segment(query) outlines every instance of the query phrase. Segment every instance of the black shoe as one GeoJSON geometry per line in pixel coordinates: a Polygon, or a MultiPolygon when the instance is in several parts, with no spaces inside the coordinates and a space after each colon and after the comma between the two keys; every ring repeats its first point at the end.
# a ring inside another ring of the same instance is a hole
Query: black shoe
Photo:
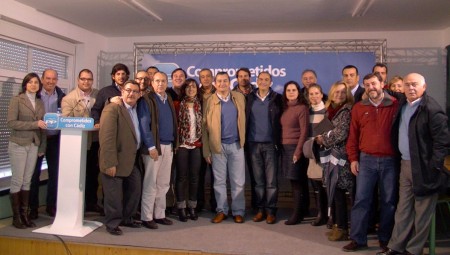
{"type": "Polygon", "coordinates": [[[363,245],[358,244],[356,241],[352,240],[351,241],[351,242],[343,247],[342,250],[346,252],[352,252],[366,249],[368,248],[367,244],[363,245]]]}
{"type": "Polygon", "coordinates": [[[300,224],[302,221],[302,216],[297,215],[293,214],[289,219],[284,222],[285,225],[293,225],[300,224]]]}
{"type": "Polygon", "coordinates": [[[135,221],[130,221],[132,222],[123,222],[119,225],[121,226],[133,228],[141,228],[142,226],[139,222],[135,221]]]}
{"type": "Polygon", "coordinates": [[[150,221],[142,221],[142,225],[147,228],[152,229],[158,229],[158,226],[154,220],[150,221]]]}
{"type": "Polygon", "coordinates": [[[172,221],[166,218],[161,218],[163,219],[154,219],[155,222],[159,224],[166,225],[172,225],[173,223],[172,221]]]}
{"type": "Polygon", "coordinates": [[[183,222],[187,222],[188,218],[186,214],[186,212],[185,208],[179,208],[178,211],[178,217],[179,221],[183,222]]]}
{"type": "Polygon", "coordinates": [[[36,208],[32,208],[31,210],[30,208],[29,217],[31,220],[35,220],[38,219],[38,209],[36,208]]]}
{"type": "Polygon", "coordinates": [[[195,208],[188,208],[188,210],[189,216],[191,220],[197,220],[198,218],[198,216],[195,208]]]}
{"type": "Polygon", "coordinates": [[[385,250],[387,251],[383,251],[376,254],[379,255],[402,255],[407,253],[405,253],[397,252],[397,251],[390,249],[385,250]]]}
{"type": "Polygon", "coordinates": [[[311,223],[312,226],[321,226],[327,224],[327,219],[328,221],[327,217],[316,217],[316,219],[312,222],[311,223]]]}
{"type": "Polygon", "coordinates": [[[118,227],[112,228],[107,227],[106,229],[108,233],[109,232],[112,235],[121,235],[123,234],[122,230],[118,227]]]}
{"type": "Polygon", "coordinates": [[[390,249],[387,247],[388,243],[389,242],[385,242],[379,241],[379,246],[381,249],[382,254],[384,252],[386,252],[390,249]]]}

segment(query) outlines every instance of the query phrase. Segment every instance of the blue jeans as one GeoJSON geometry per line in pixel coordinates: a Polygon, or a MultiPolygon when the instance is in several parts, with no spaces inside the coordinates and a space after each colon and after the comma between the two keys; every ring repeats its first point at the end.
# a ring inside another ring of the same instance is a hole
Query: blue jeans
{"type": "Polygon", "coordinates": [[[278,163],[277,152],[272,142],[266,143],[250,142],[249,145],[251,156],[251,163],[253,167],[253,172],[256,184],[255,186],[256,204],[259,210],[267,209],[269,214],[275,214],[276,212],[278,196],[278,185],[277,181],[278,167],[278,163]]]}
{"type": "Polygon", "coordinates": [[[369,215],[376,183],[379,182],[380,216],[378,235],[379,242],[388,243],[392,233],[392,229],[394,225],[394,218],[398,197],[398,177],[399,173],[395,163],[394,157],[380,157],[374,156],[361,152],[360,157],[359,173],[356,179],[356,195],[354,204],[351,211],[351,227],[350,238],[355,241],[360,245],[367,245],[367,234],[369,215]]]}
{"type": "Polygon", "coordinates": [[[239,142],[231,144],[222,144],[222,154],[212,154],[212,166],[214,177],[214,188],[217,205],[216,211],[228,214],[227,189],[226,185],[227,175],[228,174],[231,186],[232,208],[232,212],[233,216],[238,216],[236,215],[244,216],[245,212],[245,196],[244,192],[245,178],[245,165],[244,150],[240,146],[239,142]]]}

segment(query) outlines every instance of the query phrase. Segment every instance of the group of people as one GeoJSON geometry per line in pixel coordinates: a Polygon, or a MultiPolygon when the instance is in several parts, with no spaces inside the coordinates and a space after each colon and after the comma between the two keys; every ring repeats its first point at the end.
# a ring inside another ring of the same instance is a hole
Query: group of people
{"type": "MultiPolygon", "coordinates": [[[[158,229],[158,224],[173,225],[172,221],[166,217],[168,191],[174,189],[175,204],[179,221],[196,220],[205,203],[204,185],[206,169],[211,168],[211,182],[214,192],[210,204],[215,213],[212,223],[220,223],[231,215],[235,223],[245,223],[245,175],[248,168],[251,187],[251,206],[255,211],[253,222],[277,223],[278,174],[291,181],[293,202],[292,214],[284,223],[288,225],[299,224],[309,213],[309,182],[313,187],[318,213],[312,226],[328,225],[331,230],[327,235],[330,241],[352,240],[342,250],[353,251],[367,248],[367,234],[372,216],[378,209],[373,200],[379,198],[378,238],[382,254],[421,254],[439,191],[446,187],[447,181],[443,163],[450,145],[446,115],[433,98],[426,94],[425,78],[421,74],[413,73],[387,81],[387,66],[378,62],[360,85],[357,66],[349,65],[342,68],[342,79],[332,85],[328,95],[323,92],[314,70],[303,70],[301,78],[302,87],[295,81],[288,81],[280,94],[271,89],[272,75],[264,71],[258,74],[255,85],[250,83],[251,73],[248,68],[240,68],[236,74],[238,84],[231,90],[229,73],[219,72],[214,76],[210,69],[204,68],[199,73],[200,84],[179,67],[171,73],[172,87],[168,88],[168,76],[153,66],[135,73],[135,80],[129,80],[130,71],[124,64],[116,64],[111,71],[112,84],[98,91],[92,87],[93,75],[89,69],[81,70],[78,77],[78,86],[66,96],[58,93],[56,70],[48,69],[42,75],[43,85],[38,75],[31,73],[24,78],[21,93],[11,99],[8,115],[8,126],[12,129],[9,150],[13,175],[10,189],[13,212],[13,225],[19,228],[34,227],[33,219],[37,218],[37,210],[29,200],[34,196],[32,180],[40,168],[39,159],[45,154],[49,167],[49,191],[51,186],[49,157],[59,146],[51,144],[53,138],[58,139],[58,131],[47,130],[42,118],[45,113],[61,110],[63,116],[92,117],[99,132],[90,132],[86,165],[86,210],[104,212],[106,229],[110,234],[121,235],[123,227],[158,229]],[[104,195],[103,208],[99,206],[97,195],[99,171],[104,195]],[[49,91],[45,85],[48,73],[54,74],[53,91],[49,91]],[[227,197],[227,178],[231,186],[231,211],[227,197]],[[351,217],[348,216],[347,194],[351,194],[351,217]]],[[[56,197],[47,201],[47,214],[55,215],[56,197]]]]}

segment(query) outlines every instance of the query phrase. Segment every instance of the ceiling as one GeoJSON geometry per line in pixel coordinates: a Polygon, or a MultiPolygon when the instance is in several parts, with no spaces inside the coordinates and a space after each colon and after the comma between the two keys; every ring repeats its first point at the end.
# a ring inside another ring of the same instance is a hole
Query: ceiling
{"type": "Polygon", "coordinates": [[[450,27],[450,0],[293,0],[152,0],[15,0],[37,10],[91,31],[108,37],[184,35],[233,34],[278,33],[330,32],[437,30],[444,29],[450,27]],[[355,8],[360,4],[368,7],[363,16],[353,16],[355,8]],[[162,19],[161,21],[136,7],[140,4],[153,12],[162,19]]]}

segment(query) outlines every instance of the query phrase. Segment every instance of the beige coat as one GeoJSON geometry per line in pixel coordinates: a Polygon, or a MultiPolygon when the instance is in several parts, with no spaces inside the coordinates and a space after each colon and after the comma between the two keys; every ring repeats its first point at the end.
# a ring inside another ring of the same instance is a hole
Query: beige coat
{"type": "Polygon", "coordinates": [[[8,109],[7,126],[12,129],[9,140],[21,146],[31,145],[32,143],[39,147],[38,149],[38,153],[45,153],[46,147],[46,135],[45,130],[38,128],[38,121],[43,119],[45,112],[43,101],[36,98],[35,104],[35,108],[33,108],[32,104],[27,95],[23,93],[12,98],[8,109]]]}
{"type": "MultiPolygon", "coordinates": [[[[69,117],[90,117],[90,110],[95,103],[98,92],[94,87],[91,93],[91,98],[87,104],[83,101],[83,97],[79,96],[81,91],[78,86],[74,89],[62,99],[61,106],[62,116],[69,117]]],[[[98,141],[98,131],[90,131],[88,134],[88,140],[87,149],[89,150],[93,141],[98,141]]]]}
{"type": "Polygon", "coordinates": [[[63,98],[61,104],[62,116],[69,117],[90,117],[90,110],[95,103],[98,92],[97,88],[92,90],[91,97],[87,105],[83,100],[83,99],[80,95],[81,90],[77,87],[68,94],[63,98]]]}
{"type": "MultiPolygon", "coordinates": [[[[221,144],[221,107],[220,100],[216,93],[209,98],[205,104],[204,110],[203,125],[203,134],[202,138],[203,146],[203,154],[205,158],[211,156],[211,153],[218,154],[222,153],[221,144]]],[[[241,147],[243,147],[245,143],[245,98],[240,92],[231,91],[231,99],[236,107],[238,111],[238,129],[241,147]]]]}

